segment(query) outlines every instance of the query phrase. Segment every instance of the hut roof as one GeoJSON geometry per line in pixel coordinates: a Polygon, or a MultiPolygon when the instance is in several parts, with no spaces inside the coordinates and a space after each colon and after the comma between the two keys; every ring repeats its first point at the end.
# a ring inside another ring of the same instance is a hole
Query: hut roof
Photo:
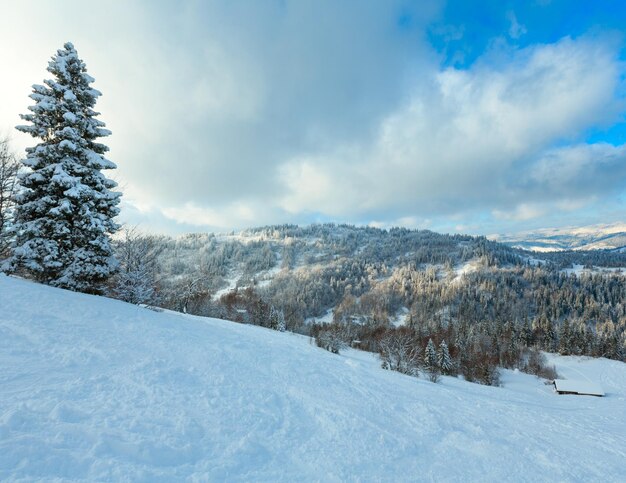
{"type": "Polygon", "coordinates": [[[593,382],[584,380],[571,380],[555,379],[554,382],[555,388],[557,392],[562,393],[586,395],[604,396],[605,394],[601,387],[597,384],[593,382]]]}

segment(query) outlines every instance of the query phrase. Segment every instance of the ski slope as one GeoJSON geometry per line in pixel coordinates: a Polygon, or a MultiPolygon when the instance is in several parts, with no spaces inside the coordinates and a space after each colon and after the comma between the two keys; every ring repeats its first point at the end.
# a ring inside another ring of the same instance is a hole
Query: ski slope
{"type": "Polygon", "coordinates": [[[536,377],[505,370],[502,388],[485,387],[446,377],[438,384],[382,370],[373,355],[353,350],[338,356],[319,349],[303,337],[230,322],[153,311],[109,299],[68,292],[0,275],[0,481],[314,481],[626,481],[626,363],[552,356],[563,377],[587,378],[601,384],[608,397],[557,396],[536,377]]]}

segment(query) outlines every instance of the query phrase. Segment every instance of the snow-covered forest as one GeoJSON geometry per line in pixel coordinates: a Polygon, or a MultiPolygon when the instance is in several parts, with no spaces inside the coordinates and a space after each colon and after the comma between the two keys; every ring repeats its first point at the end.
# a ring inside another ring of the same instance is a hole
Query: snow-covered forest
{"type": "Polygon", "coordinates": [[[282,313],[287,330],[337,341],[337,347],[354,345],[373,352],[381,352],[387,338],[400,337],[419,355],[410,371],[419,372],[424,366],[423,353],[430,338],[437,346],[446,343],[454,363],[447,373],[461,373],[469,380],[497,384],[496,367],[501,366],[537,371],[529,366],[529,355],[536,349],[567,354],[582,354],[624,360],[626,335],[626,287],[625,280],[626,254],[619,251],[569,252],[542,254],[522,251],[479,237],[443,235],[424,230],[382,229],[328,224],[305,227],[275,226],[222,235],[196,234],[173,238],[141,235],[135,231],[126,232],[115,244],[123,268],[113,284],[114,293],[123,300],[160,306],[197,315],[210,316],[274,328],[273,312],[282,313]]]}

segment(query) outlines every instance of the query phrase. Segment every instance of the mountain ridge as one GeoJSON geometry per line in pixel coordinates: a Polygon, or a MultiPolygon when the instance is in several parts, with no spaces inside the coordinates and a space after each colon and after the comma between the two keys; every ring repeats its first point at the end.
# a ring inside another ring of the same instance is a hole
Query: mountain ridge
{"type": "Polygon", "coordinates": [[[490,235],[489,238],[513,247],[528,250],[542,252],[576,250],[580,251],[599,250],[620,250],[626,248],[626,223],[620,222],[615,223],[565,227],[559,228],[548,228],[533,230],[511,234],[490,235]]]}

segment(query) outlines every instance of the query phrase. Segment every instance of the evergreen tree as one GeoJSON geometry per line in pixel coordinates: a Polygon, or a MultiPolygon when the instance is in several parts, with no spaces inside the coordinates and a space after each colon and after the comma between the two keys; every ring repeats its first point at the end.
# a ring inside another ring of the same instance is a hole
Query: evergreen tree
{"type": "Polygon", "coordinates": [[[437,382],[439,378],[439,368],[437,358],[437,352],[434,344],[432,340],[433,339],[429,339],[427,346],[425,350],[425,356],[424,361],[426,369],[429,374],[429,379],[433,382],[437,382]]]}
{"type": "Polygon", "coordinates": [[[269,327],[276,330],[283,332],[286,330],[286,326],[284,314],[283,310],[277,309],[272,305],[270,309],[269,322],[269,327]]]}
{"type": "Polygon", "coordinates": [[[448,347],[445,341],[443,339],[438,349],[437,359],[438,365],[441,370],[444,374],[449,374],[452,368],[452,363],[448,347]]]}
{"type": "Polygon", "coordinates": [[[270,308],[269,317],[268,327],[274,329],[275,329],[278,323],[278,312],[276,308],[272,305],[270,308]]]}
{"type": "Polygon", "coordinates": [[[533,332],[529,320],[526,318],[523,326],[521,330],[521,339],[527,347],[533,347],[534,341],[533,332]]]}
{"type": "Polygon", "coordinates": [[[286,330],[286,323],[284,315],[284,313],[282,310],[278,310],[278,314],[277,321],[276,330],[283,332],[286,330]]]}
{"type": "Polygon", "coordinates": [[[47,70],[54,76],[42,85],[34,85],[31,97],[36,103],[28,109],[32,112],[21,117],[32,124],[16,127],[41,141],[34,147],[27,148],[27,158],[21,162],[29,170],[18,178],[22,189],[17,198],[16,226],[16,245],[9,269],[24,272],[41,282],[78,291],[99,292],[99,285],[115,271],[117,266],[109,238],[119,227],[112,219],[119,213],[118,205],[121,194],[111,191],[117,184],[103,175],[102,170],[117,167],[103,156],[109,149],[96,139],[110,134],[93,109],[101,93],[89,86],[94,80],[87,72],[86,67],[71,43],[66,43],[50,61],[47,70]]]}
{"type": "Polygon", "coordinates": [[[559,333],[559,353],[562,355],[567,355],[572,353],[572,349],[571,345],[572,334],[570,330],[570,324],[567,318],[562,323],[559,333]]]}

